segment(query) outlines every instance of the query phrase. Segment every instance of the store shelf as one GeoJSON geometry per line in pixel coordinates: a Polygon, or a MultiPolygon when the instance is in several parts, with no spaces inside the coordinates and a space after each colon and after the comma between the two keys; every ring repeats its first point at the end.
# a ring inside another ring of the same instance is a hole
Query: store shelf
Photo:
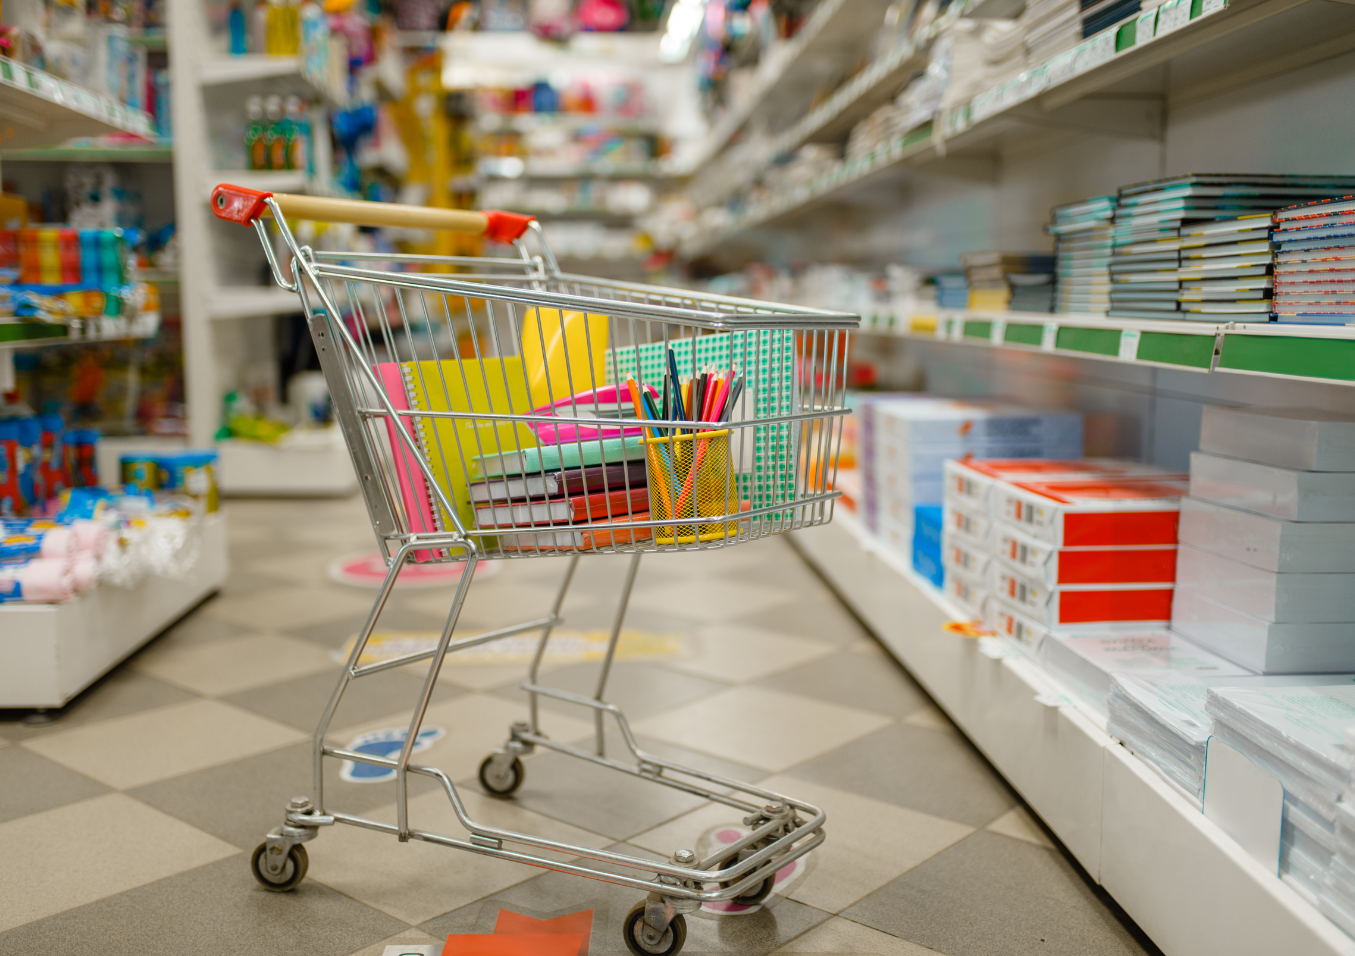
{"type": "Polygon", "coordinates": [[[0,322],[0,347],[7,349],[136,340],[154,337],[159,328],[159,318],[143,316],[128,323],[125,329],[114,331],[91,330],[87,331],[63,325],[39,322],[0,322]]]}
{"type": "Polygon", "coordinates": [[[707,136],[683,165],[681,174],[697,173],[720,153],[746,122],[756,114],[775,114],[780,111],[798,109],[811,98],[817,85],[830,77],[822,69],[835,70],[843,63],[858,58],[872,31],[882,23],[886,4],[875,0],[821,0],[794,37],[764,53],[744,95],[718,119],[707,136]]]}
{"type": "Polygon", "coordinates": [[[336,427],[310,435],[289,434],[289,439],[279,444],[233,439],[221,441],[216,445],[220,458],[219,484],[223,495],[234,496],[342,497],[356,493],[358,487],[350,456],[336,427]]]}
{"type": "Polygon", "coordinates": [[[127,132],[154,137],[154,122],[148,114],[7,58],[0,57],[0,149],[20,149],[50,146],[78,136],[95,136],[118,132],[127,132]]]}
{"type": "Polygon", "coordinates": [[[82,162],[164,163],[173,162],[173,146],[166,142],[158,141],[153,143],[118,145],[109,144],[91,145],[63,145],[25,149],[7,149],[0,152],[0,161],[65,162],[69,161],[82,162]]]}
{"type": "Polygon", "coordinates": [[[128,42],[133,45],[143,47],[151,51],[166,51],[168,47],[167,36],[164,29],[132,31],[128,37],[128,42]]]}
{"type": "Polygon", "coordinates": [[[334,105],[344,105],[346,98],[313,81],[302,72],[300,58],[295,56],[276,56],[265,54],[246,54],[235,56],[214,55],[205,58],[199,63],[197,74],[199,83],[206,88],[233,85],[251,85],[259,87],[258,92],[284,96],[294,94],[307,97],[319,94],[334,105]]]}
{"type": "Polygon", "coordinates": [[[1092,315],[1009,312],[959,311],[914,315],[898,321],[883,315],[867,316],[861,334],[894,336],[982,347],[1044,352],[1127,364],[1150,365],[1202,372],[1225,372],[1355,385],[1355,326],[1303,325],[1271,323],[1230,323],[1226,322],[1121,320],[1092,315]]]}
{"type": "Polygon", "coordinates": [[[181,578],[149,577],[129,590],[106,584],[63,604],[7,604],[0,606],[0,708],[60,708],[118,663],[224,585],[227,571],[225,516],[218,514],[205,517],[197,564],[181,578]]]}
{"type": "Polygon", "coordinates": [[[943,629],[948,621],[964,618],[934,589],[911,572],[900,557],[877,547],[853,518],[841,509],[831,525],[791,533],[793,543],[1014,787],[1098,883],[1106,889],[1167,956],[1235,956],[1239,953],[1350,954],[1355,944],[1275,876],[1261,867],[1153,770],[1106,735],[1097,716],[1078,706],[1051,706],[1041,702],[1072,698],[1072,692],[1010,646],[992,647],[943,629]]]}
{"type": "Polygon", "coordinates": [[[484,113],[478,117],[476,124],[480,130],[487,132],[511,131],[524,132],[540,129],[563,129],[574,130],[600,127],[614,132],[640,134],[652,134],[658,132],[659,124],[652,118],[591,113],[514,113],[508,114],[484,113]]]}
{"type": "MultiPolygon", "coordinates": [[[[711,253],[727,241],[746,232],[797,217],[828,202],[864,196],[920,168],[934,165],[969,172],[992,160],[993,150],[1004,142],[1058,130],[1069,133],[1155,140],[1161,138],[1163,104],[1175,107],[1355,50],[1355,10],[1346,5],[1299,0],[1234,0],[1223,7],[1210,0],[1195,18],[1174,30],[1116,52],[1116,28],[1112,28],[976,97],[932,123],[841,164],[815,181],[767,201],[749,205],[724,228],[686,244],[681,251],[689,258],[711,253]]],[[[816,114],[810,113],[801,132],[805,138],[826,138],[826,130],[842,133],[833,126],[814,127],[816,114]]],[[[751,167],[746,182],[760,171],[751,167]]],[[[861,118],[853,111],[847,120],[861,118]]]]}
{"type": "Polygon", "coordinates": [[[289,314],[301,311],[301,303],[297,293],[284,290],[275,285],[252,287],[219,287],[209,291],[207,303],[209,317],[214,320],[242,319],[289,314]]]}

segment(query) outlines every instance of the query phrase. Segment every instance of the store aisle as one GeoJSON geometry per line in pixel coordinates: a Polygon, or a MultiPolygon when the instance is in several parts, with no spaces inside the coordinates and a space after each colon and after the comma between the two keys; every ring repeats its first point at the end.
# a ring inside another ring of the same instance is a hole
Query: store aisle
{"type": "MultiPolygon", "coordinates": [[[[592,956],[625,952],[618,925],[638,892],[348,828],[325,831],[310,845],[310,877],[293,894],[268,894],[249,875],[247,854],[279,820],[288,797],[308,792],[308,739],[336,676],[332,652],[358,629],[373,592],[329,580],[330,559],[372,546],[361,503],[353,502],[233,502],[228,509],[234,569],[226,589],[91,690],[54,723],[34,727],[0,711],[0,950],[7,954],[259,954],[263,956],[381,956],[386,941],[433,942],[453,932],[492,932],[501,909],[541,919],[593,909],[592,956]]],[[[617,663],[611,698],[626,707],[646,748],[819,803],[828,812],[827,843],[782,880],[766,907],[738,915],[689,915],[686,953],[1015,954],[1131,954],[1144,948],[961,735],[845,611],[783,540],[772,540],[711,554],[645,559],[627,621],[658,655],[617,663]]],[[[543,753],[527,758],[527,782],[513,801],[490,801],[472,783],[479,762],[523,711],[517,690],[521,664],[485,662],[445,667],[426,725],[445,732],[418,757],[466,781],[468,808],[493,822],[597,847],[624,845],[643,856],[720,838],[738,820],[724,808],[543,753]]],[[[563,561],[514,561],[474,584],[467,625],[485,629],[545,610],[563,561]]],[[[354,684],[333,725],[337,743],[402,725],[422,681],[416,673],[390,672],[354,684]]],[[[566,608],[568,627],[583,631],[608,626],[625,558],[588,558],[566,608]]],[[[397,591],[385,627],[419,633],[437,628],[451,592],[444,587],[397,591]]],[[[332,808],[383,818],[392,814],[393,783],[343,780],[335,767],[326,786],[332,808]]],[[[456,834],[445,798],[414,777],[411,810],[415,825],[456,834]]],[[[587,736],[585,715],[545,707],[544,730],[561,740],[587,736]]],[[[548,680],[582,691],[593,681],[597,663],[553,663],[548,680]]]]}

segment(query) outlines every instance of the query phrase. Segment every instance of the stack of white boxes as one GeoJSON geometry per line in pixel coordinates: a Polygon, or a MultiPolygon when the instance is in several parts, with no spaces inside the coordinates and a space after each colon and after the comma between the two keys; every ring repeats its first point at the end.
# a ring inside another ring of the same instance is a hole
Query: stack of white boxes
{"type": "Polygon", "coordinates": [[[958,400],[924,396],[891,396],[862,404],[867,466],[867,525],[890,547],[911,559],[915,505],[939,504],[943,498],[944,464],[948,459],[1029,458],[1076,458],[1082,454],[1082,416],[1077,413],[1040,410],[981,400],[958,400]]]}
{"type": "Polygon", "coordinates": [[[1355,416],[1310,410],[1227,409],[1207,406],[1202,421],[1200,451],[1191,456],[1190,497],[1183,503],[1177,583],[1172,628],[1233,661],[1266,674],[1355,672],[1355,416]]]}

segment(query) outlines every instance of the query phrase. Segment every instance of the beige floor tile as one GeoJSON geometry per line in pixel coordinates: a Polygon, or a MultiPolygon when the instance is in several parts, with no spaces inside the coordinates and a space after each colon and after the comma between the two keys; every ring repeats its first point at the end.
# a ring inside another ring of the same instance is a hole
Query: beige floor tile
{"type": "Polygon", "coordinates": [[[796,599],[795,591],[788,589],[772,588],[740,581],[723,580],[714,576],[703,576],[699,579],[654,582],[652,574],[648,582],[638,583],[631,599],[632,605],[659,614],[671,615],[705,623],[718,623],[746,616],[796,599]]]}
{"type": "Polygon", "coordinates": [[[309,739],[310,735],[219,701],[197,699],[33,738],[22,745],[40,755],[117,789],[128,789],[251,756],[309,739]]]}
{"type": "Polygon", "coordinates": [[[725,682],[741,683],[754,681],[835,653],[836,648],[828,643],[774,633],[740,625],[708,625],[697,630],[692,641],[693,653],[691,657],[668,662],[668,666],[691,674],[725,682]]]}
{"type": "Polygon", "coordinates": [[[838,912],[973,832],[972,828],[956,822],[821,785],[790,778],[773,778],[759,782],[759,786],[817,805],[827,813],[827,839],[815,852],[815,864],[804,880],[790,891],[789,898],[831,912],[838,912]]]}
{"type": "MultiPolygon", "coordinates": [[[[558,586],[517,578],[509,581],[502,574],[482,583],[478,581],[472,583],[462,610],[462,620],[487,628],[502,627],[547,616],[558,592],[558,586]]],[[[455,589],[450,588],[429,589],[423,594],[406,602],[411,609],[445,619],[455,595],[455,589]]],[[[575,591],[566,600],[565,613],[587,607],[595,603],[589,595],[575,591]]]]}
{"type": "Polygon", "coordinates": [[[331,581],[328,572],[329,564],[344,553],[330,548],[316,548],[309,550],[266,557],[237,559],[233,564],[233,569],[258,576],[276,579],[278,583],[289,582],[319,586],[331,581]]]}
{"type": "Polygon", "coordinates": [[[389,947],[397,947],[390,951],[400,956],[424,956],[425,952],[433,956],[439,956],[445,944],[445,939],[441,940],[415,929],[411,929],[355,952],[349,956],[386,956],[389,947]]]}
{"type": "Polygon", "coordinates": [[[289,586],[276,589],[259,591],[244,595],[220,597],[205,605],[202,613],[248,627],[263,630],[276,630],[307,626],[371,610],[372,602],[370,596],[353,594],[334,588],[302,586],[289,586]]]}
{"type": "Polygon", "coordinates": [[[938,731],[956,732],[956,728],[946,715],[938,708],[931,706],[927,706],[909,715],[903,722],[910,725],[938,731]]]}
{"type": "Polygon", "coordinates": [[[1042,829],[1025,808],[1017,806],[985,827],[986,830],[1039,845],[1052,848],[1053,844],[1042,829]]]}
{"type": "Polygon", "coordinates": [[[638,734],[777,773],[892,723],[889,717],[759,687],[741,687],[730,689],[638,722],[634,727],[638,734]]]}
{"type": "Polygon", "coordinates": [[[0,824],[0,922],[0,932],[237,854],[238,849],[178,820],[122,794],[115,792],[0,824]]]}
{"type": "Polygon", "coordinates": [[[338,667],[329,653],[312,642],[277,634],[250,634],[239,637],[198,644],[153,646],[135,660],[135,669],[200,695],[221,696],[338,667]]]}
{"type": "MultiPolygon", "coordinates": [[[[445,731],[445,735],[426,750],[420,751],[414,762],[440,768],[454,780],[463,780],[474,776],[484,758],[506,741],[511,722],[526,719],[526,708],[521,704],[492,695],[468,694],[454,699],[430,705],[425,715],[424,728],[437,727],[445,731]]],[[[392,703],[409,709],[396,711],[383,718],[331,732],[328,739],[341,746],[347,746],[359,733],[407,726],[415,701],[392,703]]],[[[592,722],[554,714],[542,709],[542,730],[553,739],[565,742],[578,740],[592,733],[592,722]]]]}
{"type": "MultiPolygon", "coordinates": [[[[486,691],[517,684],[526,680],[528,665],[523,663],[497,664],[453,664],[449,660],[439,673],[439,681],[469,690],[486,691]]],[[[567,663],[543,661],[537,677],[542,678],[553,671],[571,665],[567,663]]],[[[418,672],[424,675],[426,670],[418,672]]]]}
{"type": "MultiPolygon", "coordinates": [[[[325,834],[312,845],[310,875],[317,880],[368,905],[411,923],[419,923],[541,874],[541,869],[415,840],[401,845],[393,835],[342,825],[325,834]]],[[[469,814],[479,822],[547,838],[597,848],[608,846],[612,840],[527,811],[512,801],[496,801],[465,790],[461,793],[469,814]]],[[[445,794],[438,790],[410,799],[410,827],[464,840],[466,831],[460,826],[445,794]]],[[[366,815],[382,822],[395,821],[395,809],[392,805],[366,815]]]]}
{"type": "Polygon", "coordinates": [[[840,917],[834,917],[773,952],[772,956],[779,954],[831,954],[835,956],[937,956],[936,950],[881,932],[840,917]]]}

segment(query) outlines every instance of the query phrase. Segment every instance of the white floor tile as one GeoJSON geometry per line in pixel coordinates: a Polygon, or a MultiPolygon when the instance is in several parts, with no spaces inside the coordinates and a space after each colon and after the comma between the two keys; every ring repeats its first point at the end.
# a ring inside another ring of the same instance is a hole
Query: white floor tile
{"type": "Polygon", "coordinates": [[[351,594],[339,589],[296,585],[242,595],[219,597],[205,604],[202,613],[243,626],[263,630],[274,630],[308,626],[369,611],[374,598],[365,594],[351,594]]]}
{"type": "Polygon", "coordinates": [[[344,554],[332,548],[321,547],[303,551],[265,557],[237,559],[233,564],[233,569],[259,576],[276,579],[278,583],[289,582],[319,586],[329,582],[328,567],[331,562],[344,554]]]}
{"type": "Polygon", "coordinates": [[[728,683],[741,683],[754,681],[835,653],[837,648],[828,643],[780,634],[740,625],[708,625],[697,630],[691,642],[693,649],[692,657],[667,662],[669,667],[699,676],[728,683]]]}
{"type": "Polygon", "coordinates": [[[35,753],[117,789],[128,789],[244,758],[309,739],[308,734],[219,701],[195,699],[38,737],[22,744],[35,753]]]}
{"type": "Polygon", "coordinates": [[[835,956],[939,956],[935,950],[870,928],[840,917],[834,917],[773,952],[772,956],[780,954],[831,954],[835,956]]]}
{"type": "Polygon", "coordinates": [[[338,668],[329,653],[312,642],[277,634],[248,634],[240,637],[189,645],[154,645],[136,659],[134,666],[137,670],[185,689],[206,696],[221,696],[323,671],[338,668]]]}
{"type": "Polygon", "coordinates": [[[736,687],[638,722],[635,726],[636,733],[772,772],[778,772],[888,725],[892,719],[880,715],[759,687],[736,687]]]}
{"type": "Polygon", "coordinates": [[[240,853],[235,847],[127,796],[115,792],[0,824],[0,928],[0,932],[240,853]]]}
{"type": "Polygon", "coordinates": [[[1039,845],[1053,848],[1053,844],[1043,830],[1023,807],[1017,806],[985,827],[986,830],[1039,845]]]}
{"type": "Polygon", "coordinates": [[[646,582],[637,584],[630,602],[635,606],[657,614],[671,615],[704,623],[720,623],[749,615],[796,600],[796,593],[789,589],[776,588],[707,576],[696,579],[682,579],[654,582],[652,574],[646,582]]]}

